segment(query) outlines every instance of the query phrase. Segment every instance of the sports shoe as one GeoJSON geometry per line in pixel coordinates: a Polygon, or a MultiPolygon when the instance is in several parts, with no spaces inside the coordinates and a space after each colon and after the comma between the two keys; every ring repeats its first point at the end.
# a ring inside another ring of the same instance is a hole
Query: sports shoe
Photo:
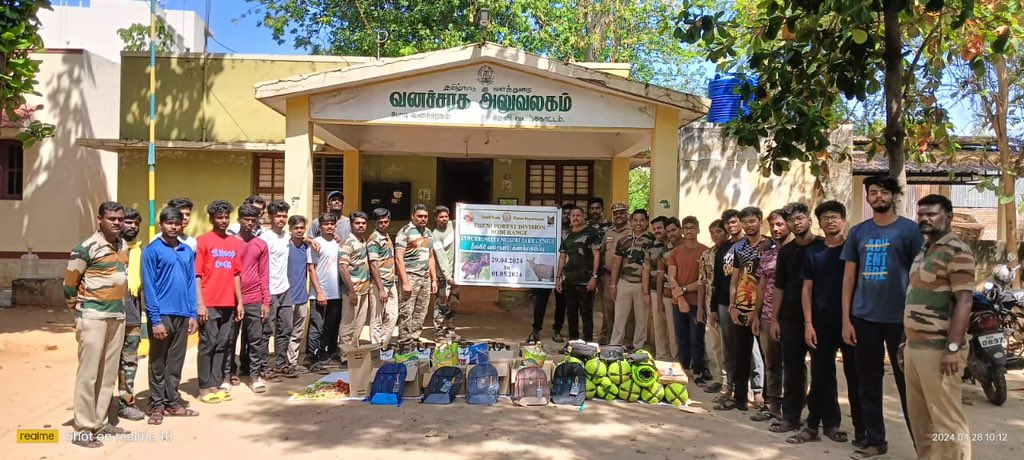
{"type": "Polygon", "coordinates": [[[539,342],[540,338],[540,331],[533,331],[526,340],[526,343],[530,343],[530,344],[539,342]]]}
{"type": "Polygon", "coordinates": [[[145,418],[145,414],[139,409],[133,405],[128,405],[118,411],[118,417],[126,419],[133,421],[137,421],[141,420],[145,418]]]}
{"type": "Polygon", "coordinates": [[[562,343],[565,341],[564,339],[559,332],[555,331],[553,335],[552,340],[557,343],[562,343]]]}
{"type": "Polygon", "coordinates": [[[255,393],[266,393],[267,387],[265,382],[261,377],[256,377],[250,385],[251,390],[255,393]]]}

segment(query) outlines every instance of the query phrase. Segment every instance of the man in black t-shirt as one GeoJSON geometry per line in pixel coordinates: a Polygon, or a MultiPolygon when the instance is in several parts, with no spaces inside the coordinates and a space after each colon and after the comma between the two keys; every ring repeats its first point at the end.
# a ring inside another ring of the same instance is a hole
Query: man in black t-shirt
{"type": "Polygon", "coordinates": [[[714,273],[714,285],[715,307],[710,310],[709,326],[720,328],[724,361],[725,361],[726,379],[725,391],[727,398],[731,398],[734,384],[733,377],[735,362],[735,354],[733,344],[733,335],[735,327],[731,320],[728,312],[732,270],[732,263],[730,257],[733,245],[744,237],[740,227],[739,212],[733,208],[722,213],[721,219],[726,228],[729,239],[720,244],[715,254],[714,273]]]}
{"type": "Polygon", "coordinates": [[[569,211],[570,229],[561,245],[556,278],[556,291],[563,294],[565,299],[568,328],[568,339],[573,340],[581,338],[579,334],[579,321],[582,316],[583,330],[582,339],[588,342],[593,341],[593,295],[598,283],[601,258],[600,250],[602,241],[595,230],[587,224],[582,208],[573,206],[569,211]]]}

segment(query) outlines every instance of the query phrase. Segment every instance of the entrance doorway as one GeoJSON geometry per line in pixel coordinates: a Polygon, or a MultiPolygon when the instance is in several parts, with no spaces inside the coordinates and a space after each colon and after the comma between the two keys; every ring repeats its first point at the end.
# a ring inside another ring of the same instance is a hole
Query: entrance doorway
{"type": "Polygon", "coordinates": [[[438,180],[438,204],[445,205],[454,212],[454,203],[459,202],[482,204],[490,204],[492,199],[492,172],[493,164],[491,159],[451,159],[439,158],[437,162],[438,180]]]}

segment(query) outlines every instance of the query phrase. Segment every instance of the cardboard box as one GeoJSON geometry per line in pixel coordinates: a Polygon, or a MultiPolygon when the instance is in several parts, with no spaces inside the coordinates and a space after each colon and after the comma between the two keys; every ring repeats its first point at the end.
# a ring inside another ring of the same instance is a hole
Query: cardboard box
{"type": "MultiPolygon", "coordinates": [[[[421,396],[423,387],[422,380],[424,374],[429,368],[429,363],[424,361],[410,361],[405,363],[407,371],[402,397],[417,397],[421,396]]],[[[371,383],[380,367],[379,365],[374,367],[371,376],[371,383]]]]}
{"type": "Polygon", "coordinates": [[[380,345],[370,345],[358,348],[344,347],[343,346],[349,374],[350,396],[357,397],[368,397],[370,385],[372,381],[373,371],[380,363],[380,345]]]}

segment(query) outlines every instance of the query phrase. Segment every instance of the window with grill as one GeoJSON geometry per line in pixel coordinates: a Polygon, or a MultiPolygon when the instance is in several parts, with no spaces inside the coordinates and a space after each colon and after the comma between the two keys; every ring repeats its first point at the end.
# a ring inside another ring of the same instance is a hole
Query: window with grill
{"type": "MultiPolygon", "coordinates": [[[[288,201],[284,195],[284,155],[280,153],[258,153],[254,165],[253,177],[254,193],[269,201],[274,200],[281,200],[288,201]]],[[[341,192],[343,184],[343,156],[337,155],[315,155],[313,159],[313,208],[318,214],[326,211],[326,196],[329,192],[337,190],[341,192]]]]}
{"type": "Polygon", "coordinates": [[[593,194],[593,161],[527,161],[527,196],[526,201],[528,205],[560,206],[568,201],[584,207],[593,194]]]}
{"type": "Polygon", "coordinates": [[[24,156],[22,142],[15,140],[0,140],[0,199],[11,200],[18,200],[22,199],[23,188],[24,184],[24,156]]]}

